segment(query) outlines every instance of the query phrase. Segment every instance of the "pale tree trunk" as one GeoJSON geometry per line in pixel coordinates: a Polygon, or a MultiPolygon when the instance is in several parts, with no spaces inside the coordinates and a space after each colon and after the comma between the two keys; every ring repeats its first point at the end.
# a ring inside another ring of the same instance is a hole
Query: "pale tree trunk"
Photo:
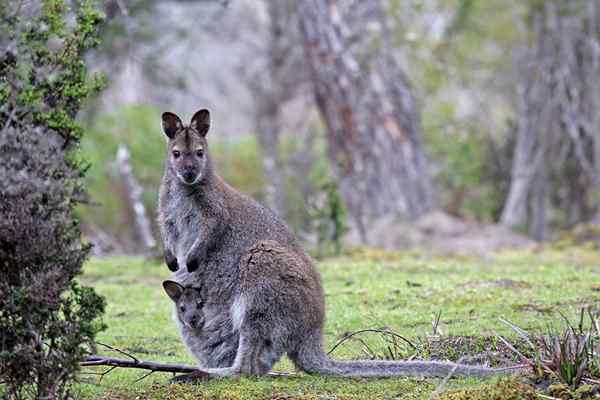
{"type": "Polygon", "coordinates": [[[365,225],[372,220],[385,217],[403,216],[412,220],[430,211],[434,206],[432,184],[423,152],[419,114],[407,79],[397,62],[391,55],[387,40],[384,7],[378,2],[353,2],[348,9],[352,16],[341,12],[339,2],[335,0],[300,0],[298,4],[301,31],[307,62],[311,68],[316,100],[321,115],[327,127],[328,153],[345,202],[355,221],[365,234],[365,225]],[[374,49],[375,39],[382,43],[374,49]],[[353,20],[349,24],[344,18],[353,20]],[[379,37],[373,38],[374,31],[379,37]]]}
{"type": "Polygon", "coordinates": [[[118,149],[116,158],[119,172],[121,176],[133,211],[137,235],[141,243],[142,251],[150,253],[156,250],[157,243],[153,235],[151,227],[151,223],[142,200],[143,189],[133,173],[133,169],[131,163],[129,151],[126,145],[120,144],[118,149]]]}
{"type": "Polygon", "coordinates": [[[257,104],[266,108],[258,112],[256,116],[256,131],[261,153],[261,158],[263,169],[265,176],[264,198],[265,204],[279,215],[285,217],[286,212],[285,205],[285,170],[282,162],[279,148],[281,131],[279,105],[265,104],[270,102],[268,98],[256,99],[257,104]]]}
{"type": "Polygon", "coordinates": [[[262,162],[266,180],[264,193],[265,197],[265,203],[282,217],[286,217],[285,196],[286,191],[285,184],[286,170],[281,158],[280,141],[284,127],[282,112],[286,103],[296,97],[300,86],[305,75],[301,57],[297,49],[298,32],[293,0],[265,1],[268,18],[268,28],[264,58],[267,60],[266,64],[248,78],[248,84],[255,97],[255,128],[261,152],[262,162]]]}
{"type": "Polygon", "coordinates": [[[546,235],[548,206],[552,200],[558,209],[564,213],[568,225],[591,219],[598,204],[592,204],[600,178],[600,119],[598,111],[600,104],[600,37],[597,25],[599,0],[586,1],[576,0],[569,2],[551,0],[536,5],[532,10],[531,27],[532,38],[522,56],[518,57],[519,75],[522,81],[518,95],[520,101],[517,137],[513,161],[511,184],[500,222],[513,228],[528,223],[530,236],[541,241],[546,235]]]}

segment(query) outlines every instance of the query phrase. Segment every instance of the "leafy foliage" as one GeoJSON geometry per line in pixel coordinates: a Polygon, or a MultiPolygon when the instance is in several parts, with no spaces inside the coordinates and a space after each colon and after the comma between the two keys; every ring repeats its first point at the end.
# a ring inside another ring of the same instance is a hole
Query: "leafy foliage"
{"type": "Polygon", "coordinates": [[[97,43],[96,30],[103,17],[86,1],[74,3],[72,9],[63,0],[44,0],[41,5],[2,0],[0,7],[0,41],[2,48],[0,55],[0,151],[3,156],[0,171],[0,310],[0,379],[4,384],[0,391],[6,398],[68,398],[69,384],[78,368],[78,362],[103,326],[97,319],[104,310],[104,301],[91,288],[81,287],[73,279],[79,273],[90,246],[81,243],[78,223],[73,213],[74,206],[86,198],[81,179],[86,168],[75,152],[83,131],[75,119],[82,102],[102,85],[102,79],[97,77],[88,80],[82,54],[97,43]]]}
{"type": "Polygon", "coordinates": [[[342,237],[348,231],[347,220],[347,210],[341,195],[337,184],[330,179],[324,181],[318,186],[318,190],[311,202],[311,215],[317,236],[317,255],[320,257],[327,255],[340,255],[342,251],[342,237]]]}

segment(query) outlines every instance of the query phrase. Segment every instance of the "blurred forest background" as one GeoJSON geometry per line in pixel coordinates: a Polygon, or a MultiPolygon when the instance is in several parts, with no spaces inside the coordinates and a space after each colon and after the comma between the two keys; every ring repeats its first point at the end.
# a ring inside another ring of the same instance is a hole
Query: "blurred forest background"
{"type": "Polygon", "coordinates": [[[561,239],[567,231],[583,238],[596,235],[600,218],[599,198],[600,162],[600,3],[595,0],[369,0],[276,0],[172,0],[108,0],[101,3],[107,18],[100,47],[88,53],[87,61],[93,70],[106,72],[109,86],[86,107],[82,122],[92,131],[82,139],[84,157],[92,163],[87,177],[91,203],[80,209],[84,231],[99,253],[135,253],[156,251],[155,206],[163,169],[164,143],[159,123],[161,111],[175,111],[186,121],[198,108],[209,108],[214,116],[209,140],[219,173],[234,186],[276,210],[320,256],[340,251],[343,246],[363,243],[386,248],[430,247],[445,252],[485,253],[505,246],[526,246],[536,241],[561,239]]]}

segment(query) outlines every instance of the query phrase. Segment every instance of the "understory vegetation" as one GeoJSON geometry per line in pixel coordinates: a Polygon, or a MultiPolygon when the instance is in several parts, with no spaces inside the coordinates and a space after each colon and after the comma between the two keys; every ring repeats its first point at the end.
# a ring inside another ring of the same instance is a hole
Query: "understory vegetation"
{"type": "MultiPolygon", "coordinates": [[[[533,362],[564,358],[556,370],[547,362],[545,371],[529,372],[527,376],[498,378],[484,381],[453,379],[445,383],[434,379],[346,379],[309,376],[300,373],[287,377],[208,381],[195,386],[169,385],[170,374],[156,373],[139,380],[147,371],[128,369],[116,369],[103,376],[88,374],[103,372],[107,367],[84,368],[75,392],[77,398],[119,399],[346,399],[381,398],[428,399],[434,394],[442,399],[533,399],[540,395],[564,399],[592,398],[595,392],[594,383],[599,375],[595,357],[590,358],[578,383],[564,381],[569,376],[570,354],[580,354],[574,370],[581,367],[585,357],[563,339],[569,328],[579,343],[589,333],[586,343],[593,348],[598,333],[594,325],[600,299],[600,274],[597,269],[599,250],[589,247],[565,247],[549,246],[494,254],[485,259],[458,257],[434,257],[415,252],[391,253],[362,248],[340,257],[326,259],[318,264],[324,282],[327,308],[325,346],[328,351],[351,333],[364,329],[390,330],[406,339],[380,333],[364,332],[344,341],[331,353],[333,357],[344,359],[377,357],[391,359],[415,358],[449,360],[503,366],[522,362],[510,346],[533,362]],[[578,336],[582,308],[584,311],[582,336],[578,336]],[[564,351],[560,354],[553,351],[557,342],[564,351]]],[[[161,288],[161,283],[170,273],[160,262],[131,257],[112,257],[91,260],[85,265],[82,280],[107,298],[106,321],[108,328],[97,340],[144,360],[191,364],[195,361],[185,350],[171,317],[172,304],[161,288]]],[[[289,360],[284,359],[274,367],[276,371],[295,371],[289,360]]],[[[123,354],[103,349],[105,355],[126,358],[123,354]]]]}

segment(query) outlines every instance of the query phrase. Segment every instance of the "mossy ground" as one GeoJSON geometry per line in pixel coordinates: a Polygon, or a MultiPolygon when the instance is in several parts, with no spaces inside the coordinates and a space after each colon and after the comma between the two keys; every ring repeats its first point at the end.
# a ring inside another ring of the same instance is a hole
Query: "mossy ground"
{"type": "MultiPolygon", "coordinates": [[[[472,258],[434,257],[416,253],[386,253],[365,249],[353,252],[350,256],[324,260],[318,263],[326,290],[327,318],[325,333],[326,348],[331,348],[345,333],[365,328],[387,327],[407,338],[417,346],[420,356],[457,359],[465,355],[487,351],[495,347],[495,336],[499,334],[515,339],[514,333],[498,319],[503,317],[530,331],[546,331],[548,324],[562,325],[557,310],[574,319],[582,305],[594,307],[600,304],[600,252],[591,248],[579,247],[560,248],[551,247],[532,251],[504,252],[484,259],[472,258]],[[432,321],[439,311],[441,315],[438,331],[442,339],[451,336],[472,336],[475,340],[441,340],[446,346],[427,346],[425,337],[432,334],[432,321]]],[[[98,381],[98,376],[81,374],[82,382],[74,387],[75,398],[126,399],[256,399],[377,399],[382,398],[427,399],[440,382],[436,380],[400,379],[337,379],[299,375],[291,377],[209,381],[196,386],[168,385],[169,374],[156,373],[136,383],[145,371],[118,368],[98,381]]],[[[91,259],[86,265],[81,280],[106,297],[108,306],[105,319],[108,329],[100,336],[99,341],[131,353],[140,359],[177,363],[194,363],[181,342],[171,317],[171,302],[162,290],[161,283],[170,273],[161,263],[129,257],[91,259]]],[[[507,388],[506,398],[519,398],[517,393],[523,392],[522,398],[528,398],[521,386],[494,381],[453,380],[446,386],[448,399],[471,398],[507,388]]],[[[363,358],[365,345],[379,355],[388,355],[387,344],[379,335],[363,335],[364,342],[350,340],[335,350],[334,356],[340,358],[363,358]]],[[[395,356],[409,356],[415,351],[408,345],[395,348],[395,356]]],[[[274,370],[293,371],[291,363],[284,358],[274,370]]]]}

